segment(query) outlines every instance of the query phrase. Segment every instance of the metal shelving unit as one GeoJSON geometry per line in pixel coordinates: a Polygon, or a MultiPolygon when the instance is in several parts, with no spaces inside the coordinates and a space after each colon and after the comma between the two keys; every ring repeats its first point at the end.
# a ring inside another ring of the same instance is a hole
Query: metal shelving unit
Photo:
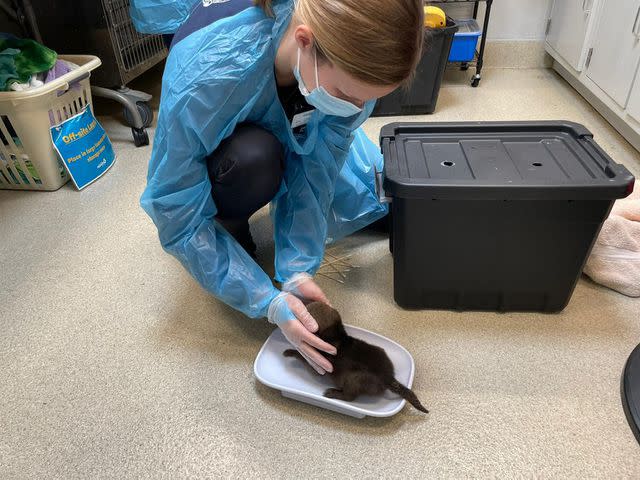
{"type": "Polygon", "coordinates": [[[493,0],[429,0],[428,4],[449,4],[474,3],[473,18],[477,20],[479,3],[484,2],[486,3],[486,8],[483,23],[479,50],[476,50],[474,60],[470,62],[450,62],[460,64],[461,70],[466,70],[470,67],[475,67],[475,74],[471,79],[471,87],[477,87],[481,79],[481,72],[483,64],[483,59],[486,41],[486,35],[488,30],[488,26],[493,0]]]}

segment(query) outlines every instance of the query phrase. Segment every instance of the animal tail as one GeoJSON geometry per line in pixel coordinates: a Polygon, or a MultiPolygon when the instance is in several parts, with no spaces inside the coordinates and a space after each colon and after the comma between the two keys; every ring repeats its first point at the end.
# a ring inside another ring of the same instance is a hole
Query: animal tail
{"type": "Polygon", "coordinates": [[[409,389],[400,383],[394,378],[388,386],[388,389],[394,393],[398,394],[416,408],[416,409],[425,413],[429,413],[427,409],[423,406],[413,391],[409,389]]]}

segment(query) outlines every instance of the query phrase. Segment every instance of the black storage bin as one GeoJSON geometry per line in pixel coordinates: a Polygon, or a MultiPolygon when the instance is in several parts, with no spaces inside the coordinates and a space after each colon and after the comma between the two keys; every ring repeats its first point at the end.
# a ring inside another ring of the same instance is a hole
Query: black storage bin
{"type": "Polygon", "coordinates": [[[447,26],[439,29],[428,29],[425,35],[424,53],[418,65],[415,78],[408,90],[402,86],[388,95],[379,99],[371,116],[409,115],[418,114],[429,114],[434,112],[441,84],[454,36],[458,29],[456,25],[451,19],[447,19],[447,26]]]}
{"type": "Polygon", "coordinates": [[[634,178],[624,166],[616,164],[593,140],[592,135],[584,126],[569,122],[464,122],[460,123],[396,123],[383,127],[380,138],[385,164],[382,193],[392,199],[391,235],[394,266],[394,297],[401,307],[412,309],[424,308],[474,310],[561,311],[568,302],[596,237],[615,200],[627,196],[633,189],[634,178]]]}

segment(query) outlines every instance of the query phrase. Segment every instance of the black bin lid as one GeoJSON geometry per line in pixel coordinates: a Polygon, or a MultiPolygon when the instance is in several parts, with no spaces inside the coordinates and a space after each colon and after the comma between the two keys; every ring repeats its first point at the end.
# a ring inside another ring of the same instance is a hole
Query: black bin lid
{"type": "Polygon", "coordinates": [[[634,178],[624,166],[617,164],[596,144],[591,133],[582,125],[566,121],[539,121],[535,122],[464,122],[442,123],[393,123],[382,127],[380,141],[385,163],[383,184],[386,195],[400,198],[552,200],[613,199],[626,197],[633,190],[634,178]]]}

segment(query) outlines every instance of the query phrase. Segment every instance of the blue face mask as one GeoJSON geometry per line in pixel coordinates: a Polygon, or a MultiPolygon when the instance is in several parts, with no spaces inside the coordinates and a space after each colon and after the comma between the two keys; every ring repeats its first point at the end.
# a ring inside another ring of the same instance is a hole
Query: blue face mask
{"type": "Polygon", "coordinates": [[[332,115],[342,117],[349,117],[361,112],[362,108],[358,107],[352,103],[329,94],[318,82],[318,72],[316,51],[314,50],[315,76],[316,88],[310,92],[306,87],[300,74],[300,49],[298,49],[297,64],[293,71],[294,75],[298,82],[299,89],[307,102],[308,103],[327,115],[332,115]]]}

